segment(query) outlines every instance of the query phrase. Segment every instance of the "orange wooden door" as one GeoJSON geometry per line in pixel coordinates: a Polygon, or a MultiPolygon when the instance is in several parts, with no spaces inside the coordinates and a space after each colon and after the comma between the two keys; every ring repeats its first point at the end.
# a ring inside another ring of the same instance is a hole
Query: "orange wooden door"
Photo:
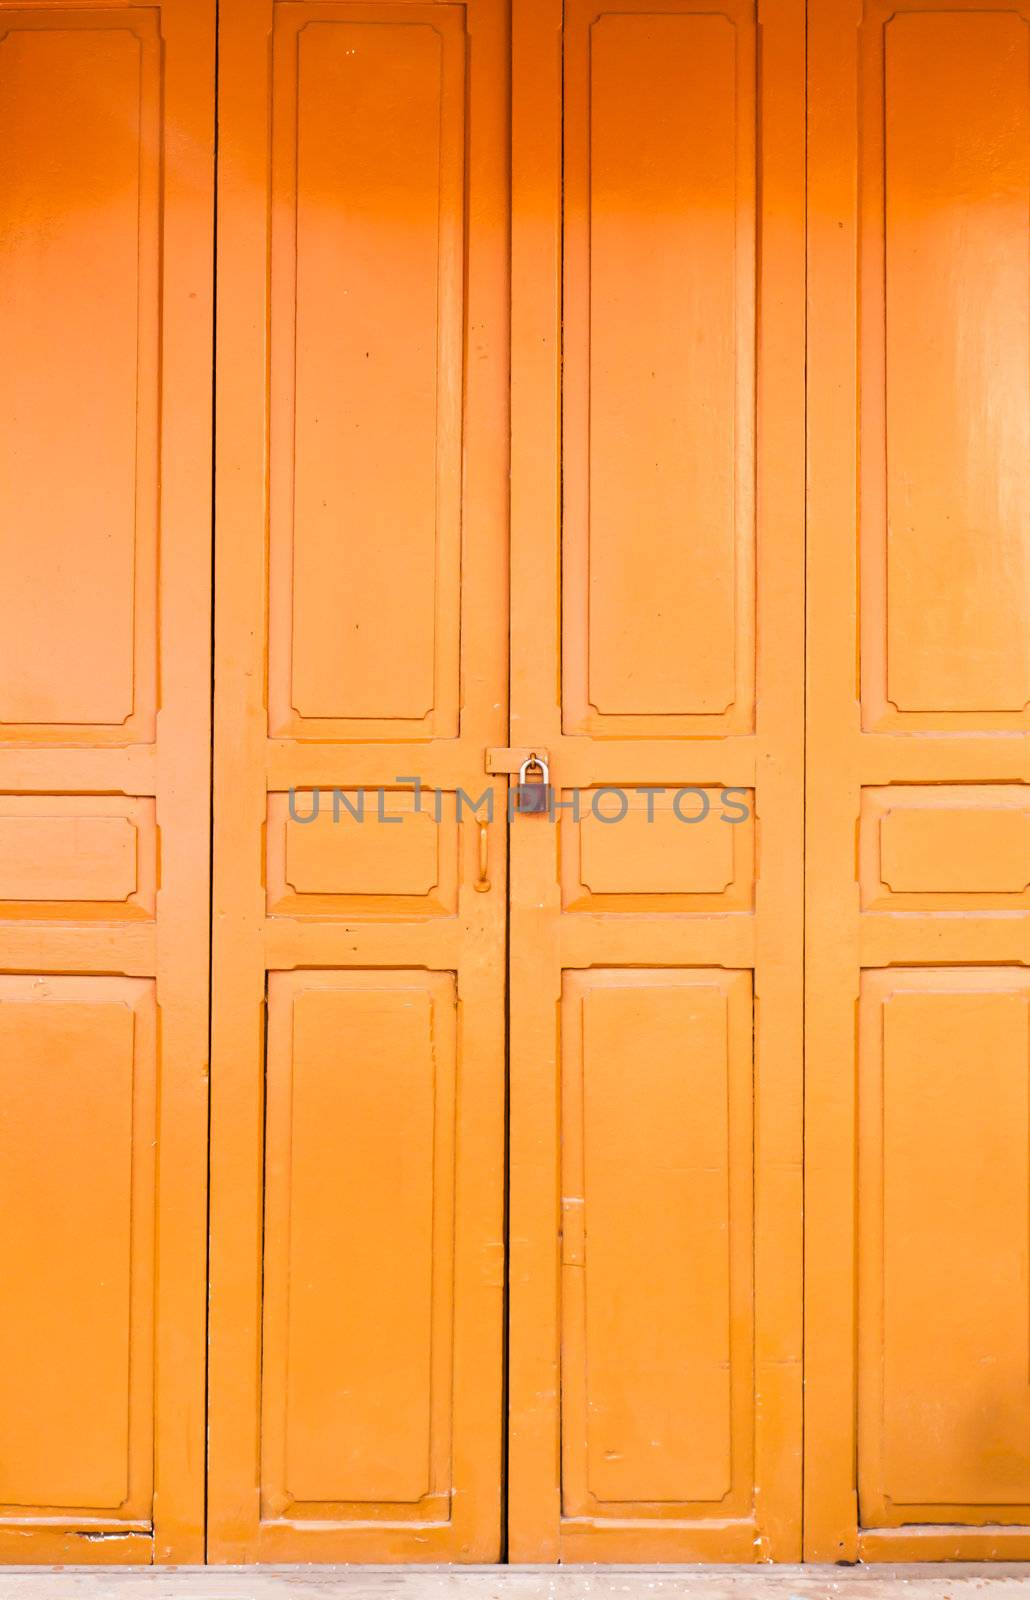
{"type": "Polygon", "coordinates": [[[222,0],[220,69],[215,830],[210,1411],[210,1556],[216,1560],[497,1560],[501,1549],[506,835],[502,780],[485,776],[485,750],[506,737],[507,577],[507,29],[497,0],[286,0],[222,0]]]}
{"type": "Polygon", "coordinates": [[[1030,12],[1003,0],[957,0],[945,10],[913,0],[815,5],[810,22],[808,758],[806,1544],[813,1560],[1030,1557],[1028,1208],[1030,956],[1030,284],[1027,267],[1030,190],[1030,12]]]}
{"type": "Polygon", "coordinates": [[[210,402],[215,6],[207,0],[163,0],[145,5],[4,4],[0,12],[0,886],[0,1562],[195,1562],[203,1557],[210,642],[210,402]]]}
{"type": "Polygon", "coordinates": [[[699,0],[520,0],[514,12],[512,107],[512,545],[511,746],[546,752],[560,817],[518,816],[511,831],[510,1554],[513,1561],[796,1559],[800,1553],[804,234],[804,13],[795,0],[730,3],[717,14],[699,0]]]}

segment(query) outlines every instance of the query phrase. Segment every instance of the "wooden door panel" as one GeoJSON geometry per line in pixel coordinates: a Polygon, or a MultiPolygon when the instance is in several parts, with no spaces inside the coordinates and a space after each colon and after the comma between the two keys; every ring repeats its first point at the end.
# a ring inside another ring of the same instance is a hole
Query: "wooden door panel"
{"type": "Polygon", "coordinates": [[[128,7],[105,11],[4,8],[2,12],[0,140],[7,155],[0,173],[0,202],[5,216],[18,219],[0,256],[0,364],[19,380],[7,387],[1,422],[5,462],[0,499],[5,578],[0,603],[0,732],[53,744],[67,737],[96,743],[153,742],[157,691],[155,566],[157,554],[160,163],[161,138],[159,10],[128,7]]]}
{"type": "Polygon", "coordinates": [[[6,976],[0,980],[0,1059],[2,1063],[0,1191],[7,1238],[0,1324],[1,1395],[6,1445],[0,1464],[0,1500],[7,1522],[60,1517],[92,1527],[107,1519],[143,1533],[149,1529],[153,1492],[153,1368],[156,1087],[156,1013],[152,978],[6,976]]]}
{"type": "Polygon", "coordinates": [[[1020,1294],[1028,1189],[1026,1119],[1030,657],[1030,295],[1026,270],[1030,193],[1030,17],[1024,7],[973,3],[941,11],[924,4],[817,7],[810,24],[807,1009],[807,1552],[813,1559],[1019,1558],[1030,1552],[1026,1471],[1026,1317],[1020,1294]]]}
{"type": "Polygon", "coordinates": [[[880,13],[873,7],[859,33],[864,91],[859,110],[863,131],[859,199],[864,336],[859,378],[861,387],[863,728],[977,728],[1028,727],[1030,699],[1030,550],[1024,533],[1030,513],[1030,290],[1025,239],[1030,168],[1029,49],[1027,19],[1018,10],[880,13]]]}
{"type": "MultiPolygon", "coordinates": [[[[754,902],[755,848],[754,790],[701,787],[684,790],[613,792],[594,787],[559,793],[562,808],[558,821],[563,910],[585,913],[612,911],[716,911],[751,910],[754,902]]],[[[592,921],[591,928],[599,933],[604,925],[592,921]]]]}
{"type": "Polygon", "coordinates": [[[758,18],[746,3],[712,13],[682,0],[603,5],[535,0],[516,9],[513,48],[512,746],[548,755],[556,815],[516,816],[511,832],[511,1248],[509,1547],[512,1560],[746,1560],[797,1555],[800,1536],[800,1101],[803,455],[803,15],[790,4],[762,7],[763,92],[757,95],[758,18]]]}
{"type": "Polygon", "coordinates": [[[752,1492],[753,1458],[750,1389],[753,1320],[750,1269],[752,1246],[752,1014],[749,974],[711,969],[593,969],[566,972],[562,1002],[562,1405],[564,1500],[569,1516],[700,1518],[714,1501],[746,1516],[752,1492]]]}
{"type": "Polygon", "coordinates": [[[563,388],[563,725],[567,732],[642,737],[749,730],[754,701],[754,398],[755,160],[754,40],[737,17],[661,5],[648,13],[592,11],[570,5],[566,10],[564,96],[565,155],[563,388]],[[692,507],[692,538],[683,538],[684,507],[692,507]]]}
{"type": "Polygon", "coordinates": [[[1030,1416],[1025,1354],[1030,1331],[1023,1287],[1027,1272],[1026,1204],[1028,1181],[1027,1043],[1030,1030],[1030,973],[957,968],[883,969],[863,974],[859,1033],[859,1493],[863,1520],[882,1528],[922,1522],[1030,1522],[1030,1481],[1025,1448],[1030,1416]]]}
{"type": "Polygon", "coordinates": [[[222,6],[216,757],[210,1547],[213,1560],[486,1560],[500,1555],[504,1140],[505,825],[501,782],[486,776],[485,751],[506,737],[507,321],[506,36],[502,9],[491,2],[239,3],[222,6]]]}
{"type": "Polygon", "coordinates": [[[372,1501],[394,1520],[445,1521],[449,1512],[455,1138],[456,1034],[453,974],[395,970],[385,972],[277,973],[270,975],[266,1168],[263,1457],[272,1469],[262,1490],[267,1514],[358,1520],[372,1501]]]}
{"type": "Polygon", "coordinates": [[[859,881],[862,909],[915,910],[1023,909],[1030,906],[1030,794],[1023,784],[896,785],[863,788],[859,829],[859,881]]]}
{"type": "Polygon", "coordinates": [[[153,918],[156,906],[158,837],[153,797],[63,795],[51,798],[34,795],[0,795],[0,909],[6,917],[58,920],[146,921],[153,918]]]}
{"type": "Polygon", "coordinates": [[[213,229],[214,7],[205,0],[165,0],[153,5],[9,4],[0,2],[0,344],[0,916],[0,1215],[3,1219],[0,1558],[20,1563],[198,1562],[203,1554],[210,745],[210,534],[213,229]]]}
{"type": "Polygon", "coordinates": [[[323,17],[317,7],[287,6],[274,27],[272,145],[272,326],[295,326],[292,339],[272,340],[270,435],[269,726],[273,735],[369,740],[458,734],[464,239],[465,23],[462,5],[352,7],[323,17]]]}

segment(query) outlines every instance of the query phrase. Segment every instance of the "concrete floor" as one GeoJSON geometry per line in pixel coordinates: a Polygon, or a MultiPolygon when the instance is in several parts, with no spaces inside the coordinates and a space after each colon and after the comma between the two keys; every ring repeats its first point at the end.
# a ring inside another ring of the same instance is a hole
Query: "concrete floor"
{"type": "Polygon", "coordinates": [[[1030,1600],[1030,1564],[940,1564],[919,1566],[801,1567],[500,1568],[276,1567],[246,1568],[0,1568],[0,1600],[289,1600],[449,1600],[882,1600],[961,1600],[984,1594],[991,1600],[1030,1600]]]}

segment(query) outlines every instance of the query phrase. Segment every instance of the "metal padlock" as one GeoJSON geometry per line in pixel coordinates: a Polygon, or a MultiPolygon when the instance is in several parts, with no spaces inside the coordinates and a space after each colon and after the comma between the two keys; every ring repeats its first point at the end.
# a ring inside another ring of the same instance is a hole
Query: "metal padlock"
{"type": "Polygon", "coordinates": [[[546,760],[531,752],[529,757],[520,765],[516,793],[516,811],[520,814],[546,814],[550,809],[549,769],[546,760]],[[527,773],[532,769],[541,773],[540,781],[527,782],[527,773]]]}

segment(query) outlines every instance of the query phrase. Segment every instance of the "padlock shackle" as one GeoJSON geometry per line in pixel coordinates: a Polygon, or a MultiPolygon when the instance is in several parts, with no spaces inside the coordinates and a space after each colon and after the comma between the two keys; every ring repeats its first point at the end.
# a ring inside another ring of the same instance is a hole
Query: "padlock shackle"
{"type": "Polygon", "coordinates": [[[532,768],[540,772],[543,785],[549,785],[549,769],[547,761],[543,758],[538,756],[535,751],[531,751],[529,755],[520,766],[518,774],[519,785],[526,784],[526,773],[532,768]]]}

